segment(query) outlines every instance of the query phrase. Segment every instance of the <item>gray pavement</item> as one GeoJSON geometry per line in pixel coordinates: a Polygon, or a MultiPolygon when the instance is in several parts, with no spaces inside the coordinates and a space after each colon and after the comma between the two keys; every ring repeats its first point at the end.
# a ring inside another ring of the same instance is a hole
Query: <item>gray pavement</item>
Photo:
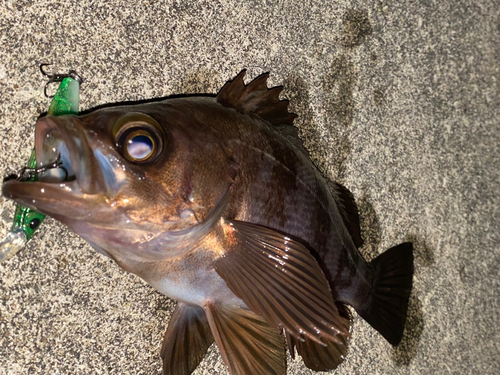
{"type": "MultiPolygon", "coordinates": [[[[500,3],[494,0],[390,1],[160,1],[4,1],[0,2],[0,173],[19,168],[30,155],[35,119],[49,107],[43,93],[44,78],[38,72],[39,63],[52,62],[57,70],[75,69],[85,77],[80,106],[85,109],[105,103],[198,92],[214,93],[245,67],[250,78],[270,70],[272,85],[284,84],[298,118],[296,124],[314,160],[326,175],[349,186],[359,203],[366,246],[361,251],[369,258],[404,240],[415,241],[416,271],[406,334],[402,344],[395,350],[362,320],[356,317],[347,359],[335,374],[498,374],[500,369],[500,212],[499,207],[500,159],[500,3]]],[[[0,374],[161,374],[159,348],[174,303],[134,276],[125,273],[55,221],[49,219],[23,252],[0,266],[0,374]]],[[[195,374],[227,374],[216,348],[212,347],[195,374]]],[[[13,204],[2,197],[0,201],[0,237],[10,228],[13,204]]],[[[289,374],[313,374],[297,360],[289,362],[289,374]]]]}

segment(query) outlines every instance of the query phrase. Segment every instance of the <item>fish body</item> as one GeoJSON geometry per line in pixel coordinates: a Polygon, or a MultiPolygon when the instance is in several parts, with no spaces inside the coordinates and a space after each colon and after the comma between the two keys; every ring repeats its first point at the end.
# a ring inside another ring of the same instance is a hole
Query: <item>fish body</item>
{"type": "Polygon", "coordinates": [[[43,117],[37,122],[35,147],[38,166],[44,166],[59,157],[69,174],[64,180],[49,181],[42,175],[34,182],[6,181],[2,189],[4,195],[62,221],[100,252],[115,260],[120,267],[139,276],[162,293],[179,301],[166,333],[162,350],[165,374],[190,374],[200,362],[209,346],[215,341],[231,374],[286,374],[283,333],[292,356],[297,350],[308,367],[319,371],[336,368],[344,359],[349,338],[350,314],[345,305],[350,305],[391,343],[396,345],[402,338],[413,271],[412,246],[407,243],[396,246],[368,264],[358,252],[361,241],[357,211],[351,194],[340,185],[330,186],[310,160],[292,125],[295,115],[287,112],[287,102],[278,99],[281,88],[267,89],[265,74],[245,86],[242,73],[226,84],[216,97],[194,96],[133,105],[106,107],[81,116],[43,117]]]}

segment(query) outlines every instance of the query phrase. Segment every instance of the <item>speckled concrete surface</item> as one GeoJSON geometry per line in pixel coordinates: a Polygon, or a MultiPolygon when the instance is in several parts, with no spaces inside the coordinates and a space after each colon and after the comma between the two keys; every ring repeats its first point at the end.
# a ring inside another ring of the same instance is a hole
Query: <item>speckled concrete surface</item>
{"type": "MultiPolygon", "coordinates": [[[[35,119],[48,108],[43,93],[44,80],[37,69],[40,62],[53,62],[58,72],[73,68],[86,77],[81,99],[83,109],[104,103],[197,92],[214,92],[245,67],[251,78],[270,70],[272,84],[284,84],[294,111],[300,115],[296,123],[315,161],[329,178],[340,180],[354,192],[361,209],[363,232],[368,244],[361,250],[369,258],[395,244],[412,238],[416,248],[416,272],[406,335],[400,348],[394,349],[363,321],[356,318],[348,357],[335,374],[498,374],[500,363],[500,235],[499,187],[500,177],[500,4],[496,0],[388,1],[172,1],[18,1],[0,2],[0,171],[4,174],[21,166],[30,153],[35,119]]],[[[0,374],[161,374],[159,350],[173,303],[137,278],[124,272],[56,222],[49,220],[22,253],[0,266],[0,374]]],[[[228,374],[214,346],[195,374],[228,374]]],[[[1,197],[0,236],[10,227],[13,204],[1,197]]],[[[289,361],[289,374],[313,374],[298,361],[289,361]]]]}

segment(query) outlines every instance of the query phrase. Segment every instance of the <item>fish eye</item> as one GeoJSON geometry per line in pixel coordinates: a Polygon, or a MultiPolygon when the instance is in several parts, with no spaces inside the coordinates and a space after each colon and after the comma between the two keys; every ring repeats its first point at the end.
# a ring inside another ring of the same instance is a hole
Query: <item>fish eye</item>
{"type": "Polygon", "coordinates": [[[154,119],[147,115],[140,113],[133,113],[125,116],[116,121],[113,127],[113,132],[116,144],[124,157],[129,161],[135,163],[144,163],[154,161],[161,152],[163,147],[161,127],[154,119]]]}

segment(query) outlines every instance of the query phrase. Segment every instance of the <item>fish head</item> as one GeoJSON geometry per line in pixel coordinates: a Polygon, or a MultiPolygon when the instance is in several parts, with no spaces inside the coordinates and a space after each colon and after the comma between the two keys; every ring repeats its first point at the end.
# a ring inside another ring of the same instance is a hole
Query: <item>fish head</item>
{"type": "Polygon", "coordinates": [[[114,258],[125,258],[137,261],[155,261],[177,256],[188,249],[206,233],[218,218],[225,203],[231,180],[225,169],[230,163],[218,143],[206,132],[207,126],[197,122],[193,113],[183,101],[163,102],[101,109],[82,116],[45,116],[37,121],[35,133],[35,148],[38,173],[36,181],[5,180],[2,189],[3,194],[19,203],[53,217],[68,226],[100,251],[114,258]]]}

